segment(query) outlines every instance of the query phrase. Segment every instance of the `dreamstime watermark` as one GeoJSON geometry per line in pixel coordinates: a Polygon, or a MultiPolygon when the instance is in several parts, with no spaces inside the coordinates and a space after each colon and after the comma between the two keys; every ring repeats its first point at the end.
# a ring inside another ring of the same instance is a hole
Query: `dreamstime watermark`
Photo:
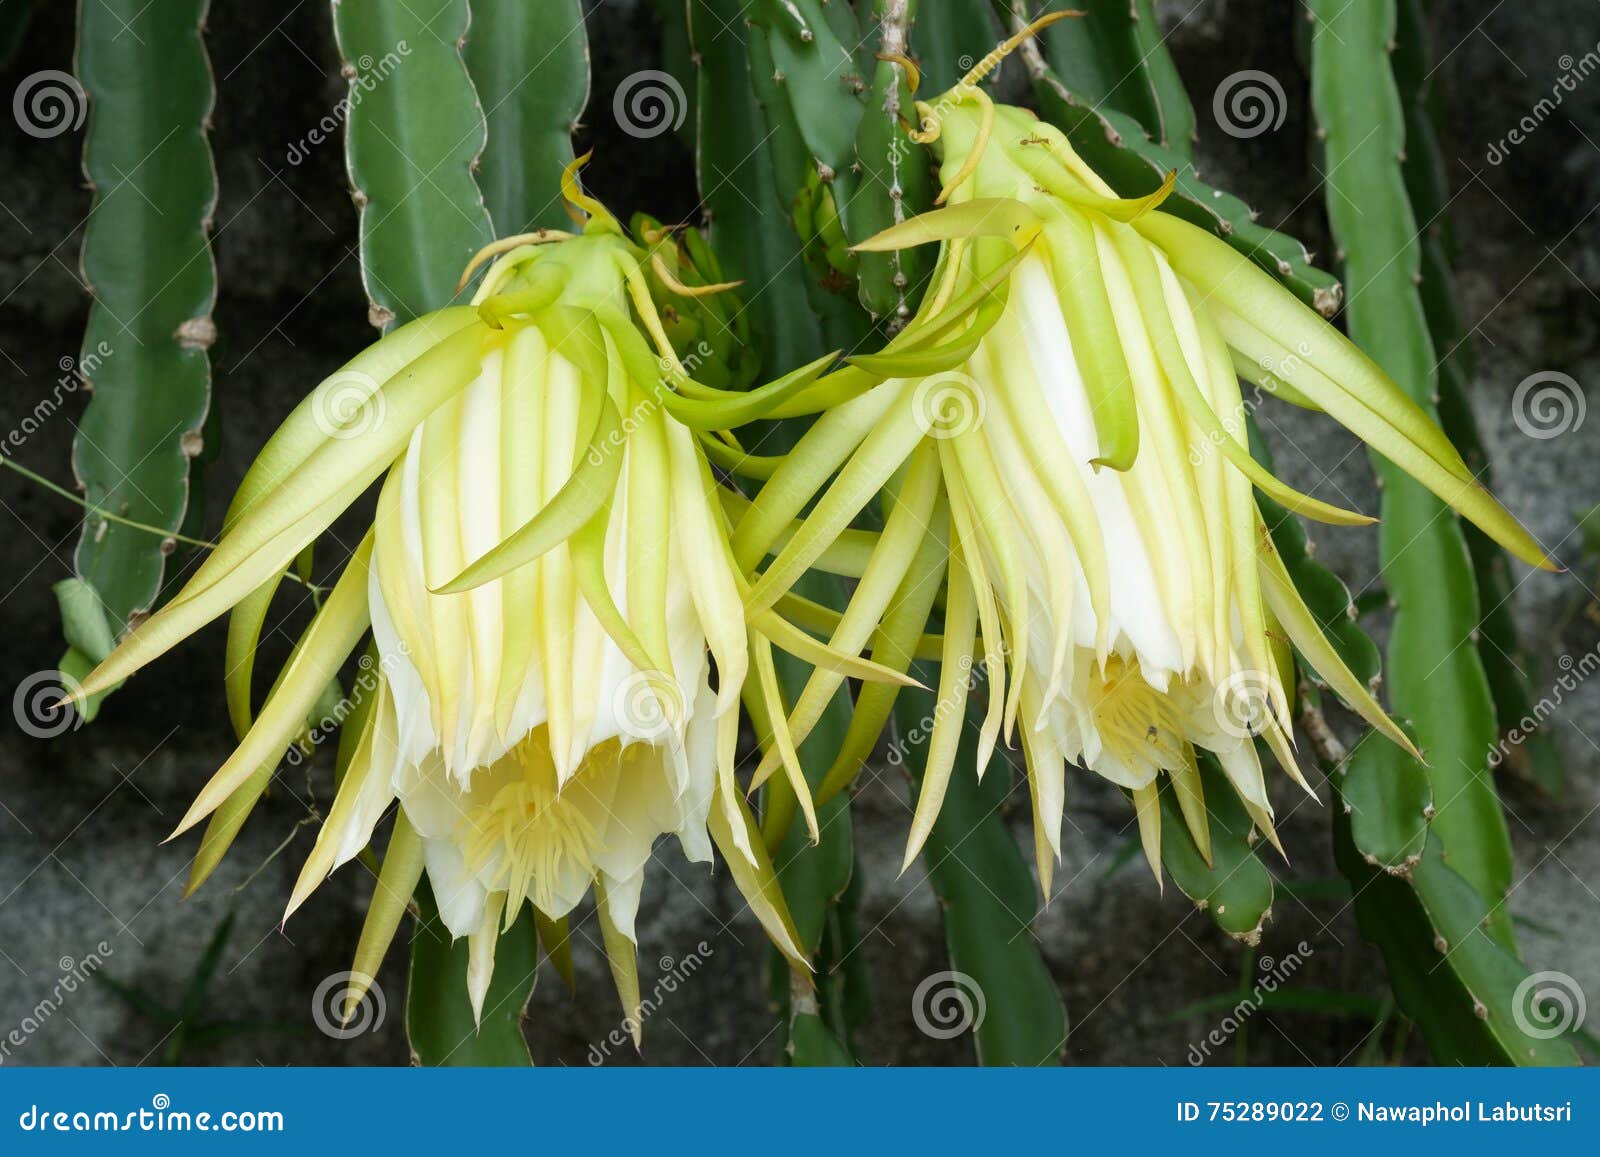
{"type": "MultiPolygon", "coordinates": [[[[625,450],[629,441],[662,406],[660,394],[647,394],[638,401],[605,436],[591,443],[585,458],[591,467],[600,467],[611,454],[625,450]]],[[[703,338],[696,346],[674,362],[666,357],[658,360],[658,385],[661,392],[673,391],[675,383],[687,376],[692,378],[697,369],[716,352],[703,338]]]]}
{"type": "Polygon", "coordinates": [[[1249,396],[1241,396],[1241,400],[1228,412],[1219,416],[1217,426],[1209,431],[1197,434],[1198,440],[1191,442],[1188,457],[1191,466],[1198,468],[1211,458],[1212,454],[1219,451],[1227,438],[1247,446],[1248,440],[1249,419],[1262,404],[1264,393],[1263,388],[1255,387],[1249,396]]]}
{"type": "Polygon", "coordinates": [[[1292,351],[1283,351],[1282,356],[1265,355],[1259,359],[1258,366],[1262,380],[1227,413],[1219,415],[1218,427],[1199,435],[1199,440],[1191,443],[1188,457],[1192,467],[1200,467],[1229,437],[1242,444],[1248,444],[1249,420],[1262,404],[1265,396],[1277,396],[1279,388],[1302,367],[1313,352],[1309,343],[1301,340],[1292,351]]]}
{"type": "Polygon", "coordinates": [[[1563,54],[1556,63],[1562,71],[1550,88],[1549,94],[1540,98],[1520,120],[1499,139],[1490,143],[1486,150],[1485,161],[1492,166],[1497,166],[1507,159],[1514,148],[1526,142],[1532,135],[1562,104],[1567,95],[1576,91],[1579,85],[1600,69],[1600,41],[1576,60],[1571,54],[1563,54]]]}
{"type": "Polygon", "coordinates": [[[69,956],[62,956],[58,962],[60,974],[49,993],[35,1004],[0,1040],[0,1065],[9,1059],[15,1049],[23,1047],[63,1006],[66,1002],[114,953],[109,943],[103,940],[94,945],[94,950],[79,959],[69,956]]]}
{"type": "Polygon", "coordinates": [[[1522,433],[1537,440],[1549,440],[1579,429],[1585,421],[1587,406],[1586,398],[1580,385],[1572,376],[1558,371],[1546,370],[1529,375],[1518,384],[1512,396],[1512,414],[1514,423],[1522,433]]]}
{"type": "Polygon", "coordinates": [[[1600,668],[1600,647],[1586,652],[1576,659],[1570,654],[1561,654],[1556,663],[1563,673],[1554,680],[1548,692],[1532,705],[1524,716],[1506,730],[1489,754],[1488,763],[1489,768],[1497,768],[1517,749],[1529,740],[1549,718],[1559,710],[1568,695],[1572,693],[1600,668]]]}
{"type": "Polygon", "coordinates": [[[976,1032],[986,1020],[987,1002],[982,987],[974,977],[961,971],[949,970],[931,974],[919,983],[912,996],[912,1018],[919,1030],[928,1037],[941,1040],[952,1039],[969,1031],[976,1032]]]}
{"type": "Polygon", "coordinates": [[[312,1018],[320,1032],[331,1038],[343,1040],[374,1032],[382,1026],[387,1012],[386,998],[375,978],[361,972],[343,971],[329,975],[321,981],[314,992],[311,1004],[312,1018]]]}
{"type": "Polygon", "coordinates": [[[714,949],[705,939],[695,945],[694,950],[679,958],[664,955],[658,962],[659,976],[648,995],[641,1000],[637,1015],[628,1015],[598,1043],[590,1045],[587,1057],[590,1066],[600,1066],[610,1057],[614,1049],[633,1043],[641,1034],[644,1021],[661,1008],[667,998],[677,992],[714,954],[714,949]]]}
{"type": "Polygon", "coordinates": [[[348,368],[339,371],[316,390],[311,401],[312,418],[322,433],[335,440],[353,440],[381,427],[387,412],[387,398],[374,377],[348,368]]]}
{"type": "Polygon", "coordinates": [[[1237,739],[1247,739],[1259,733],[1270,716],[1274,679],[1271,674],[1254,669],[1241,669],[1233,672],[1216,687],[1212,700],[1213,718],[1223,732],[1237,739]]]}
{"type": "Polygon", "coordinates": [[[624,79],[614,92],[612,107],[614,119],[626,134],[637,139],[650,139],[680,128],[687,116],[688,102],[684,89],[672,75],[659,70],[647,69],[634,72],[624,79]]]}
{"type": "Polygon", "coordinates": [[[965,715],[966,694],[986,680],[988,673],[987,663],[976,662],[972,654],[962,654],[957,661],[958,674],[966,681],[961,693],[945,692],[936,699],[933,709],[891,742],[884,756],[890,766],[903,767],[912,751],[930,740],[936,726],[942,721],[957,715],[965,715]]]}
{"type": "Polygon", "coordinates": [[[49,139],[82,127],[88,112],[88,98],[82,86],[73,75],[59,70],[42,70],[25,77],[14,90],[13,105],[14,119],[23,132],[38,139],[49,139]]]}
{"type": "Polygon", "coordinates": [[[22,732],[35,739],[52,739],[83,726],[83,718],[72,704],[63,700],[70,696],[76,696],[81,690],[80,684],[70,676],[57,669],[37,671],[23,679],[14,691],[12,704],[15,721],[22,732]]]}
{"type": "Polygon", "coordinates": [[[290,745],[284,760],[290,766],[299,766],[321,742],[337,733],[347,720],[369,696],[375,693],[383,679],[397,663],[409,656],[408,647],[402,642],[375,664],[370,653],[362,655],[358,661],[358,672],[349,692],[341,696],[335,705],[318,718],[298,742],[290,745]]]}
{"type": "Polygon", "coordinates": [[[1575,978],[1561,971],[1543,971],[1529,974],[1517,986],[1513,994],[1513,1019],[1520,1030],[1529,1037],[1542,1040],[1552,1039],[1581,1028],[1586,1018],[1587,1009],[1585,995],[1575,978]]]}
{"type": "Polygon", "coordinates": [[[681,734],[686,718],[686,710],[682,691],[670,676],[658,670],[636,670],[619,682],[613,692],[611,705],[621,735],[650,742],[656,742],[681,734]]]}
{"type": "Polygon", "coordinates": [[[1279,959],[1263,955],[1256,962],[1261,975],[1255,984],[1199,1042],[1190,1045],[1187,1058],[1190,1066],[1199,1066],[1209,1059],[1214,1049],[1224,1046],[1261,1007],[1267,997],[1290,979],[1315,952],[1303,939],[1295,946],[1295,950],[1279,959]]]}
{"type": "Polygon", "coordinates": [[[93,381],[93,377],[100,367],[113,353],[112,347],[103,339],[79,361],[69,356],[63,356],[58,363],[59,374],[49,395],[40,399],[0,441],[0,455],[11,456],[59,412],[68,398],[93,381]]]}
{"type": "Polygon", "coordinates": [[[972,376],[958,370],[951,370],[925,378],[913,393],[912,406],[914,420],[925,435],[937,439],[951,439],[978,430],[983,425],[987,410],[987,400],[984,392],[972,376]]]}
{"type": "Polygon", "coordinates": [[[1238,139],[1250,139],[1278,129],[1284,122],[1287,112],[1287,98],[1282,84],[1271,74],[1257,70],[1243,70],[1231,74],[1222,81],[1215,90],[1212,104],[1213,116],[1223,132],[1238,139]]]}
{"type": "Polygon", "coordinates": [[[25,1133],[119,1133],[260,1132],[283,1133],[286,1127],[283,1112],[275,1110],[224,1110],[220,1112],[176,1110],[171,1108],[172,1100],[167,1093],[155,1093],[148,1106],[122,1112],[101,1109],[89,1110],[55,1109],[33,1103],[18,1115],[18,1126],[25,1133]]]}
{"type": "Polygon", "coordinates": [[[297,166],[307,158],[313,149],[333,138],[348,119],[352,110],[360,106],[365,97],[391,76],[411,53],[408,42],[403,39],[397,42],[395,48],[376,60],[370,55],[363,55],[354,62],[345,62],[341,72],[349,82],[348,92],[311,129],[286,150],[286,159],[289,165],[297,166]]]}

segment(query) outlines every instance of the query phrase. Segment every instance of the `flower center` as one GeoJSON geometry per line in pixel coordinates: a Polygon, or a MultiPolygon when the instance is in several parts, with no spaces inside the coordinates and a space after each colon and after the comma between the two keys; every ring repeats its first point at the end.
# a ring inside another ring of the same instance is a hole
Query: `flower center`
{"type": "Polygon", "coordinates": [[[1155,689],[1144,679],[1136,659],[1129,660],[1113,655],[1108,660],[1103,679],[1091,688],[1092,715],[1103,745],[1112,756],[1129,768],[1153,764],[1158,768],[1182,767],[1184,763],[1182,720],[1170,696],[1155,689]]]}
{"type": "Polygon", "coordinates": [[[496,764],[494,771],[507,780],[464,818],[465,857],[469,866],[478,873],[499,854],[502,862],[491,891],[503,887],[507,892],[507,912],[518,911],[524,899],[531,899],[537,908],[547,912],[557,907],[555,898],[560,885],[576,869],[591,878],[600,835],[596,825],[595,791],[607,768],[615,768],[619,754],[616,739],[594,749],[574,776],[560,788],[549,752],[547,729],[540,727],[496,764]]]}

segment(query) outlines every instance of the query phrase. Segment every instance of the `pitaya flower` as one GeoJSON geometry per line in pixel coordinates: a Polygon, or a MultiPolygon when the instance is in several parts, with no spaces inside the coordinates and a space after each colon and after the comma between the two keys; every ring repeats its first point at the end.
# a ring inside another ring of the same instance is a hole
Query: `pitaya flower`
{"type": "MultiPolygon", "coordinates": [[[[1047,896],[1060,847],[1065,764],[1076,761],[1131,792],[1146,854],[1159,879],[1159,778],[1170,777],[1201,854],[1210,850],[1195,749],[1213,751],[1259,830],[1277,842],[1256,737],[1298,783],[1281,641],[1286,637],[1326,682],[1371,725],[1415,755],[1414,748],[1329,644],[1287,575],[1257,510],[1253,486],[1302,516],[1348,526],[1373,520],[1292,490],[1251,458],[1240,375],[1279,399],[1328,413],[1527,563],[1551,567],[1542,548],[1480,485],[1437,425],[1349,341],[1265,273],[1215,237],[1157,209],[1171,184],[1151,196],[1123,200],[1077,155],[1063,134],[1022,109],[995,104],[977,85],[1014,39],[941,98],[917,105],[940,168],[942,207],[893,227],[858,248],[880,251],[939,241],[940,262],[916,317],[883,353],[850,360],[889,380],[828,412],[774,473],[735,527],[734,547],[746,567],[775,556],[752,586],[754,606],[776,605],[797,575],[823,557],[881,486],[891,490],[880,544],[853,568],[863,582],[832,636],[836,649],[855,648],[877,631],[883,653],[943,657],[938,711],[905,858],[908,865],[932,829],[952,767],[974,666],[989,685],[979,770],[1003,735],[1020,734],[1034,804],[1037,863],[1047,896]],[[950,549],[942,640],[928,641],[883,617],[947,505],[950,549]]],[[[792,738],[803,739],[839,680],[820,670],[790,718],[792,738]]],[[[877,732],[860,727],[824,791],[847,782],[877,732]]]]}
{"type": "MultiPolygon", "coordinates": [[[[748,615],[701,435],[748,421],[811,383],[831,357],[752,392],[723,392],[692,380],[668,342],[652,291],[686,298],[730,287],[682,284],[673,247],[657,235],[636,244],[601,206],[582,195],[569,171],[567,198],[590,217],[581,235],[543,233],[499,241],[472,263],[497,255],[471,305],[443,309],[396,329],[319,386],[272,437],[245,478],[215,549],[174,600],[141,625],[81,686],[85,697],[121,681],[230,608],[228,695],[241,744],[198,796],[174,834],[213,817],[191,887],[213,868],[324,690],[371,626],[380,677],[353,755],[288,906],[291,913],[330,872],[362,852],[391,803],[399,812],[356,960],[374,972],[424,871],[446,927],[470,941],[469,997],[477,1011],[489,986],[496,938],[531,903],[545,918],[563,918],[594,888],[603,925],[625,1001],[638,1001],[631,946],[644,871],[657,836],[674,833],[690,860],[709,861],[714,841],[773,941],[802,969],[806,967],[766,853],[733,775],[740,700],[749,673],[777,704],[771,644],[864,678],[901,677],[833,653],[771,612],[748,615]],[[259,715],[251,717],[250,682],[256,643],[275,586],[295,557],[381,476],[376,519],[300,642],[259,715]]],[[[815,823],[803,777],[792,758],[787,765],[810,822],[815,823]]]]}

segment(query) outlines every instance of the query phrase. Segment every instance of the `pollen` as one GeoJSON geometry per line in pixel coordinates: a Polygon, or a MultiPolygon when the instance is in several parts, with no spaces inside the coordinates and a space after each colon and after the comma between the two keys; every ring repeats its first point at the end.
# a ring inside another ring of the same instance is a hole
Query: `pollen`
{"type": "Polygon", "coordinates": [[[1090,689],[1093,719],[1103,744],[1112,756],[1129,768],[1155,764],[1157,768],[1179,767],[1184,763],[1182,718],[1169,695],[1154,688],[1144,678],[1137,660],[1114,655],[1108,658],[1103,674],[1090,689]]]}
{"type": "Polygon", "coordinates": [[[556,770],[549,753],[547,728],[541,727],[499,761],[492,772],[503,781],[482,804],[472,808],[462,820],[466,863],[479,873],[498,860],[500,867],[491,890],[506,889],[508,911],[517,911],[526,898],[543,911],[553,910],[559,883],[577,871],[592,877],[601,834],[596,825],[596,790],[613,774],[621,754],[615,739],[594,749],[567,783],[558,786],[556,770]]]}

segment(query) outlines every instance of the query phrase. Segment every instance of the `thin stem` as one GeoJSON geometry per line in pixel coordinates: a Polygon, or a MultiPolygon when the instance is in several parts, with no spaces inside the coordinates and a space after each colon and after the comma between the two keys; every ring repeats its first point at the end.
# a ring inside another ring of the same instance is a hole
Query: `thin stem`
{"type": "MultiPolygon", "coordinates": [[[[32,470],[21,465],[8,456],[0,455],[0,464],[52,493],[73,503],[86,511],[110,522],[203,549],[215,549],[217,544],[211,541],[190,537],[180,533],[120,516],[90,502],[32,470]]],[[[304,586],[315,595],[322,595],[327,589],[302,578],[292,570],[284,571],[284,576],[304,586]]]]}

